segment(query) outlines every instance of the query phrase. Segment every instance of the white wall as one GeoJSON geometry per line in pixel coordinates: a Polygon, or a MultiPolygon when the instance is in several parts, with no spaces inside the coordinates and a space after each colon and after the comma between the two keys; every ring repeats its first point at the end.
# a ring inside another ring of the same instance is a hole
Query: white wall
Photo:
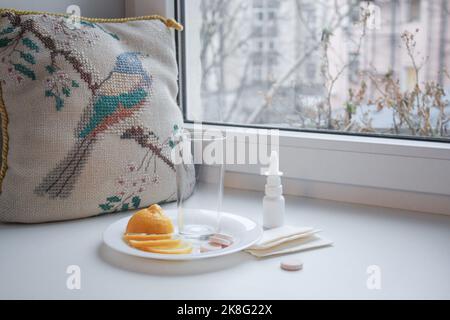
{"type": "Polygon", "coordinates": [[[24,10],[29,10],[44,11],[64,13],[69,5],[78,5],[81,9],[81,15],[87,17],[112,18],[119,18],[125,16],[125,0],[19,0],[0,0],[0,8],[12,8],[24,10]]]}

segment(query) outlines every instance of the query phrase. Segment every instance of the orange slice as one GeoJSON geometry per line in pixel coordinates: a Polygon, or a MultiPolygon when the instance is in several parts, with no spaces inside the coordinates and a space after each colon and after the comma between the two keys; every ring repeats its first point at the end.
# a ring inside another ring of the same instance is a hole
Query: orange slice
{"type": "Polygon", "coordinates": [[[151,247],[166,248],[172,248],[176,247],[181,244],[181,240],[179,239],[165,239],[161,240],[155,240],[141,241],[131,240],[129,241],[130,245],[138,249],[151,247]]]}
{"type": "Polygon", "coordinates": [[[167,254],[187,254],[191,253],[193,249],[191,244],[187,242],[181,242],[178,246],[171,248],[151,247],[142,248],[142,250],[147,251],[152,253],[167,254]]]}
{"type": "Polygon", "coordinates": [[[170,233],[166,234],[131,234],[129,233],[124,235],[124,239],[129,241],[132,240],[142,241],[153,240],[158,240],[171,239],[173,234],[170,233]]]}

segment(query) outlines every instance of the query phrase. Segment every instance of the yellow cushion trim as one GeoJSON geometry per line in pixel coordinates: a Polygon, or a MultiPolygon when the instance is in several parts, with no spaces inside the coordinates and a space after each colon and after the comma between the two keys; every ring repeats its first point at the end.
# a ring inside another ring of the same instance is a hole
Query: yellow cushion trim
{"type": "Polygon", "coordinates": [[[2,139],[1,159],[0,176],[0,194],[2,190],[2,183],[7,171],[7,165],[8,145],[8,134],[7,130],[8,124],[8,117],[6,109],[3,98],[1,84],[0,82],[0,111],[2,139]]]}
{"type": "MultiPolygon", "coordinates": [[[[172,28],[182,32],[183,26],[179,23],[173,19],[166,18],[162,16],[158,15],[147,15],[149,16],[144,16],[124,18],[110,18],[112,19],[104,18],[92,18],[80,17],[80,19],[86,21],[94,23],[125,23],[130,21],[153,20],[159,20],[165,24],[168,28],[172,28]]],[[[68,14],[55,13],[36,11],[27,11],[21,10],[0,8],[0,14],[5,12],[9,12],[13,13],[17,15],[47,15],[64,17],[68,17],[68,14]]]]}

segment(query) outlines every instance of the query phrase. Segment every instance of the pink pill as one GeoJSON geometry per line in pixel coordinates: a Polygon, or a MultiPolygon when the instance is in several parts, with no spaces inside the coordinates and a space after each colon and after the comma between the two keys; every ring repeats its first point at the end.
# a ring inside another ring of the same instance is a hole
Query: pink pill
{"type": "Polygon", "coordinates": [[[229,240],[227,240],[219,237],[213,236],[211,236],[208,241],[209,241],[210,244],[216,244],[227,247],[228,246],[229,246],[233,243],[229,240]]]}
{"type": "Polygon", "coordinates": [[[280,265],[281,269],[285,270],[286,271],[298,271],[303,269],[303,264],[300,260],[294,259],[290,260],[286,260],[281,262],[280,265]]]}

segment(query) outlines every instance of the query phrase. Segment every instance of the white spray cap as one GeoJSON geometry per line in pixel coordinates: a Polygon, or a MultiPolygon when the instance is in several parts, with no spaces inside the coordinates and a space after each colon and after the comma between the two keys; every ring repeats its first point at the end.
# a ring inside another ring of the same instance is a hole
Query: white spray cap
{"type": "Polygon", "coordinates": [[[279,159],[278,152],[276,151],[272,151],[271,154],[270,159],[270,163],[268,171],[265,171],[263,174],[267,176],[279,176],[283,175],[283,172],[279,171],[279,159]]]}

